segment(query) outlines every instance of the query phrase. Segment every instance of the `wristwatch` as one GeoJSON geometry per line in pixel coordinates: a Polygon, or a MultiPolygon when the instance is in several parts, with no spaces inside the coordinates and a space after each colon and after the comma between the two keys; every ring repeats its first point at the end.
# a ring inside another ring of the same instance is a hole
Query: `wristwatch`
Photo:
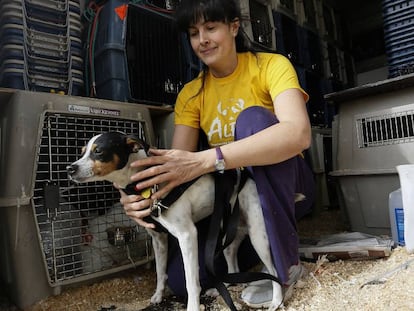
{"type": "Polygon", "coordinates": [[[223,174],[225,169],[225,163],[223,155],[221,150],[220,147],[217,147],[215,148],[216,152],[216,156],[215,169],[218,173],[223,174]]]}

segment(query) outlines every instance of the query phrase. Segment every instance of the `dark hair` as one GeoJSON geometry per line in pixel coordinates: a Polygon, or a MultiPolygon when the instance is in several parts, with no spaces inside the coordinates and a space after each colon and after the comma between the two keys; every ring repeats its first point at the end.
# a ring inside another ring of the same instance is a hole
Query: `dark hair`
{"type": "MultiPolygon", "coordinates": [[[[188,34],[188,31],[191,26],[197,24],[197,22],[201,20],[215,22],[229,23],[237,19],[239,20],[241,25],[242,19],[241,12],[238,1],[234,0],[181,0],[181,1],[176,10],[175,15],[177,26],[179,30],[188,34]]],[[[238,33],[235,39],[236,47],[237,52],[255,52],[250,43],[250,41],[240,25],[238,33]]],[[[201,86],[197,93],[194,96],[194,97],[201,93],[204,87],[207,71],[208,73],[208,67],[203,64],[201,79],[201,86]]]]}
{"type": "MultiPolygon", "coordinates": [[[[198,21],[202,19],[205,21],[220,22],[229,23],[237,19],[241,22],[242,18],[238,1],[234,0],[181,0],[181,1],[176,10],[175,14],[177,25],[180,31],[187,32],[191,25],[195,25],[198,21]]],[[[242,52],[253,51],[250,45],[246,35],[241,26],[236,37],[236,52],[242,52]]]]}

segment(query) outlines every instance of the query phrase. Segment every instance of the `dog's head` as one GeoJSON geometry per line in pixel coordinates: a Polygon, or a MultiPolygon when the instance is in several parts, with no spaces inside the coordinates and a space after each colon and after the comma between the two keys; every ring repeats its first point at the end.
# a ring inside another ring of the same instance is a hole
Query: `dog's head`
{"type": "Polygon", "coordinates": [[[130,182],[129,178],[132,173],[129,164],[135,160],[141,158],[146,157],[149,147],[144,141],[132,135],[127,135],[121,132],[107,132],[94,136],[82,150],[81,158],[73,163],[67,166],[67,171],[70,179],[77,183],[105,180],[118,183],[122,187],[130,182]]]}

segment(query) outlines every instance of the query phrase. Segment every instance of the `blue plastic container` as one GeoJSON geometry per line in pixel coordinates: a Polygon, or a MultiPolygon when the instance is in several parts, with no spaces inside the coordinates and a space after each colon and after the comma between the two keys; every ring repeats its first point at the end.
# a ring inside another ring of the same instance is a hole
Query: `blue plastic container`
{"type": "Polygon", "coordinates": [[[82,53],[83,45],[81,39],[81,26],[80,5],[78,0],[13,0],[7,2],[3,0],[0,4],[0,64],[0,74],[1,78],[0,86],[46,92],[55,91],[60,91],[66,94],[72,94],[72,90],[78,92],[83,90],[83,57],[82,53]]]}
{"type": "Polygon", "coordinates": [[[411,73],[414,71],[414,39],[412,35],[414,28],[414,0],[397,0],[393,1],[383,0],[384,39],[389,68],[389,76],[394,77],[400,75],[411,73]]]}
{"type": "Polygon", "coordinates": [[[387,17],[394,14],[398,14],[405,11],[410,10],[414,7],[414,1],[412,0],[383,0],[382,4],[384,17],[387,17]]]}
{"type": "Polygon", "coordinates": [[[28,17],[39,20],[46,20],[57,25],[67,25],[68,12],[69,12],[67,7],[63,10],[56,10],[45,7],[35,5],[28,2],[25,5],[25,7],[26,13],[28,17]]]}
{"type": "Polygon", "coordinates": [[[125,49],[126,19],[122,19],[115,13],[115,9],[130,2],[126,0],[110,0],[106,2],[99,15],[99,23],[95,43],[89,43],[94,45],[94,66],[89,70],[95,72],[96,88],[96,97],[121,101],[128,101],[130,98],[130,92],[128,83],[128,79],[127,59],[125,49]]]}
{"type": "Polygon", "coordinates": [[[11,44],[0,45],[0,60],[3,61],[9,59],[14,59],[23,60],[24,58],[24,51],[22,46],[21,45],[11,44]]]}
{"type": "Polygon", "coordinates": [[[99,53],[95,55],[95,67],[96,87],[97,97],[101,98],[127,102],[131,99],[130,95],[128,71],[126,62],[127,60],[124,47],[115,47],[103,49],[99,53]]]}
{"type": "Polygon", "coordinates": [[[10,68],[6,68],[8,69],[3,69],[0,73],[0,84],[2,87],[18,89],[28,89],[27,84],[24,79],[25,73],[24,69],[10,68]]]}
{"type": "Polygon", "coordinates": [[[389,194],[389,210],[392,238],[396,245],[401,245],[401,246],[405,245],[404,234],[404,213],[401,188],[394,191],[389,194]]]}
{"type": "Polygon", "coordinates": [[[414,14],[414,1],[413,5],[407,6],[403,9],[390,12],[383,10],[383,25],[385,34],[391,34],[395,31],[397,31],[406,27],[414,24],[413,18],[414,14]]]}

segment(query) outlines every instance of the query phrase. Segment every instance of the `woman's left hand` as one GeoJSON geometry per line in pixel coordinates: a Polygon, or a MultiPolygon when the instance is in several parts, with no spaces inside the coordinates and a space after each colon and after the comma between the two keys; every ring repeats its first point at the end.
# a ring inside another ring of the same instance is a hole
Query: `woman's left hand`
{"type": "Polygon", "coordinates": [[[175,187],[198,177],[210,171],[208,158],[204,157],[205,152],[192,152],[174,149],[150,149],[151,156],[147,158],[138,160],[131,164],[132,167],[147,167],[147,168],[131,176],[131,181],[141,181],[136,186],[137,189],[144,189],[152,186],[156,184],[160,185],[159,190],[152,195],[152,199],[161,199],[170,191],[175,187]]]}

